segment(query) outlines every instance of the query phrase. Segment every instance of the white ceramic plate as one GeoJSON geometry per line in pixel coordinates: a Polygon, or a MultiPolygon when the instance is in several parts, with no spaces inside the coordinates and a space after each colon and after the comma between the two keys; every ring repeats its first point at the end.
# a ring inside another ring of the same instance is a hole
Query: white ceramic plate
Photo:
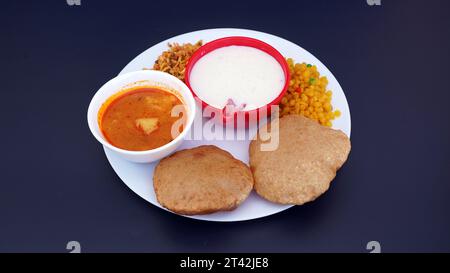
{"type": "MultiPolygon", "coordinates": [[[[183,34],[166,40],[149,48],[134,59],[122,70],[120,74],[152,67],[154,62],[160,54],[168,48],[167,44],[175,42],[180,43],[194,43],[200,39],[205,43],[220,38],[230,36],[247,36],[261,40],[273,46],[284,56],[293,58],[297,62],[304,62],[315,64],[322,75],[327,76],[329,82],[328,89],[333,91],[332,105],[341,111],[342,115],[333,122],[333,128],[340,129],[350,137],[351,122],[349,109],[345,95],[341,87],[331,72],[316,58],[298,45],[276,36],[256,31],[240,29],[209,29],[183,34]]],[[[157,201],[153,188],[153,171],[156,163],[143,164],[128,162],[105,149],[106,155],[113,169],[126,185],[139,196],[156,206],[163,209],[157,201]]],[[[243,204],[233,211],[229,212],[220,212],[207,215],[193,216],[188,217],[201,220],[214,221],[237,221],[254,219],[274,214],[290,208],[290,205],[280,205],[269,202],[260,197],[253,191],[243,204]]],[[[237,158],[248,164],[248,149],[249,141],[234,141],[218,140],[212,141],[200,140],[185,140],[178,150],[208,144],[215,145],[229,152],[237,158]]]]}

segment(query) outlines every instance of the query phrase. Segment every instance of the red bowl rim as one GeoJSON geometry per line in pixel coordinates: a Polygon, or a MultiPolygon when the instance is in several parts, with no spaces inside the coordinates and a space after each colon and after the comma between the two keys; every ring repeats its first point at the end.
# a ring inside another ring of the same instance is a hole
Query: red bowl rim
{"type": "Polygon", "coordinates": [[[236,46],[249,46],[261,50],[274,58],[280,65],[282,67],[285,78],[285,84],[277,97],[268,104],[255,109],[241,111],[239,112],[249,113],[253,111],[259,112],[260,108],[267,107],[269,112],[271,106],[279,103],[286,92],[288,88],[290,79],[289,67],[284,56],[280,52],[270,45],[260,40],[253,38],[242,36],[231,36],[227,37],[221,38],[208,42],[195,51],[188,61],[186,66],[185,77],[185,82],[191,91],[194,97],[202,103],[202,107],[208,106],[217,111],[221,111],[224,109],[219,109],[210,105],[198,97],[198,96],[190,85],[190,73],[196,62],[205,55],[219,48],[235,45],[236,46]]]}

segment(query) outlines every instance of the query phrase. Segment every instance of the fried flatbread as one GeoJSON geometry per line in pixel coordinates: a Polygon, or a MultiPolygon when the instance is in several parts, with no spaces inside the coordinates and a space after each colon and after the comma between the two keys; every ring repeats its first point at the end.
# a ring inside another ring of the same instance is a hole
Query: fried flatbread
{"type": "Polygon", "coordinates": [[[233,210],[247,198],[253,187],[253,176],[248,166],[242,162],[236,159],[229,153],[215,146],[201,146],[191,149],[179,151],[168,157],[161,160],[155,169],[154,176],[154,187],[157,199],[161,205],[170,210],[180,214],[191,215],[206,214],[221,211],[226,211],[233,210]]]}
{"type": "Polygon", "coordinates": [[[283,204],[293,204],[300,205],[314,200],[322,194],[327,191],[338,170],[346,161],[351,148],[350,140],[343,132],[323,126],[314,121],[299,115],[289,115],[273,121],[277,122],[279,126],[267,125],[273,129],[279,128],[279,147],[273,151],[261,151],[261,146],[263,142],[260,137],[256,137],[251,143],[249,148],[250,160],[250,165],[255,181],[254,189],[259,195],[270,201],[283,204]]]}

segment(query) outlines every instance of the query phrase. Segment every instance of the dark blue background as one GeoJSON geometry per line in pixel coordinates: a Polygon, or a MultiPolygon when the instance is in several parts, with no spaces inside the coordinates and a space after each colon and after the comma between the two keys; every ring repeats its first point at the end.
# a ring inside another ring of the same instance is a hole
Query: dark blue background
{"type": "Polygon", "coordinates": [[[65,0],[52,1],[5,1],[0,4],[0,73],[1,77],[0,132],[1,155],[0,190],[0,252],[66,252],[66,243],[71,240],[79,241],[84,252],[108,251],[161,252],[187,251],[204,252],[238,251],[285,252],[328,252],[341,251],[364,252],[367,241],[378,240],[385,252],[408,251],[419,252],[450,251],[450,155],[449,96],[450,1],[383,0],[380,7],[369,7],[364,0],[274,1],[270,2],[222,1],[216,4],[193,1],[114,1],[82,0],[82,6],[68,6],[65,0]],[[130,60],[149,47],[169,37],[191,31],[218,27],[231,27],[253,29],[277,35],[298,44],[319,58],[335,75],[346,93],[352,116],[352,150],[349,160],[339,173],[328,193],[315,202],[263,219],[236,223],[208,223],[180,217],[156,208],[137,196],[121,182],[109,165],[101,147],[91,135],[86,122],[87,106],[92,96],[103,83],[116,75],[130,60]]]}

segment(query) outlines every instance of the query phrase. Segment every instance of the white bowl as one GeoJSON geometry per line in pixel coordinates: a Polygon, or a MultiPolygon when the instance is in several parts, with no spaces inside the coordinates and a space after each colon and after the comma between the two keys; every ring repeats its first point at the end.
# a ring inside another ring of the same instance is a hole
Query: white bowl
{"type": "Polygon", "coordinates": [[[146,163],[155,161],[165,157],[173,152],[182,142],[184,138],[189,131],[193,123],[196,111],[196,105],[195,100],[189,88],[179,79],[167,73],[151,70],[141,70],[120,75],[104,84],[96,93],[92,99],[89,106],[87,116],[89,128],[94,136],[103,146],[131,162],[146,163]],[[187,121],[182,132],[174,139],[170,142],[160,147],[151,150],[143,151],[130,151],[118,148],[110,144],[103,135],[99,127],[98,120],[98,113],[103,103],[114,94],[126,88],[132,87],[136,85],[147,86],[157,86],[163,89],[175,91],[180,97],[186,107],[187,113],[187,121]]]}

